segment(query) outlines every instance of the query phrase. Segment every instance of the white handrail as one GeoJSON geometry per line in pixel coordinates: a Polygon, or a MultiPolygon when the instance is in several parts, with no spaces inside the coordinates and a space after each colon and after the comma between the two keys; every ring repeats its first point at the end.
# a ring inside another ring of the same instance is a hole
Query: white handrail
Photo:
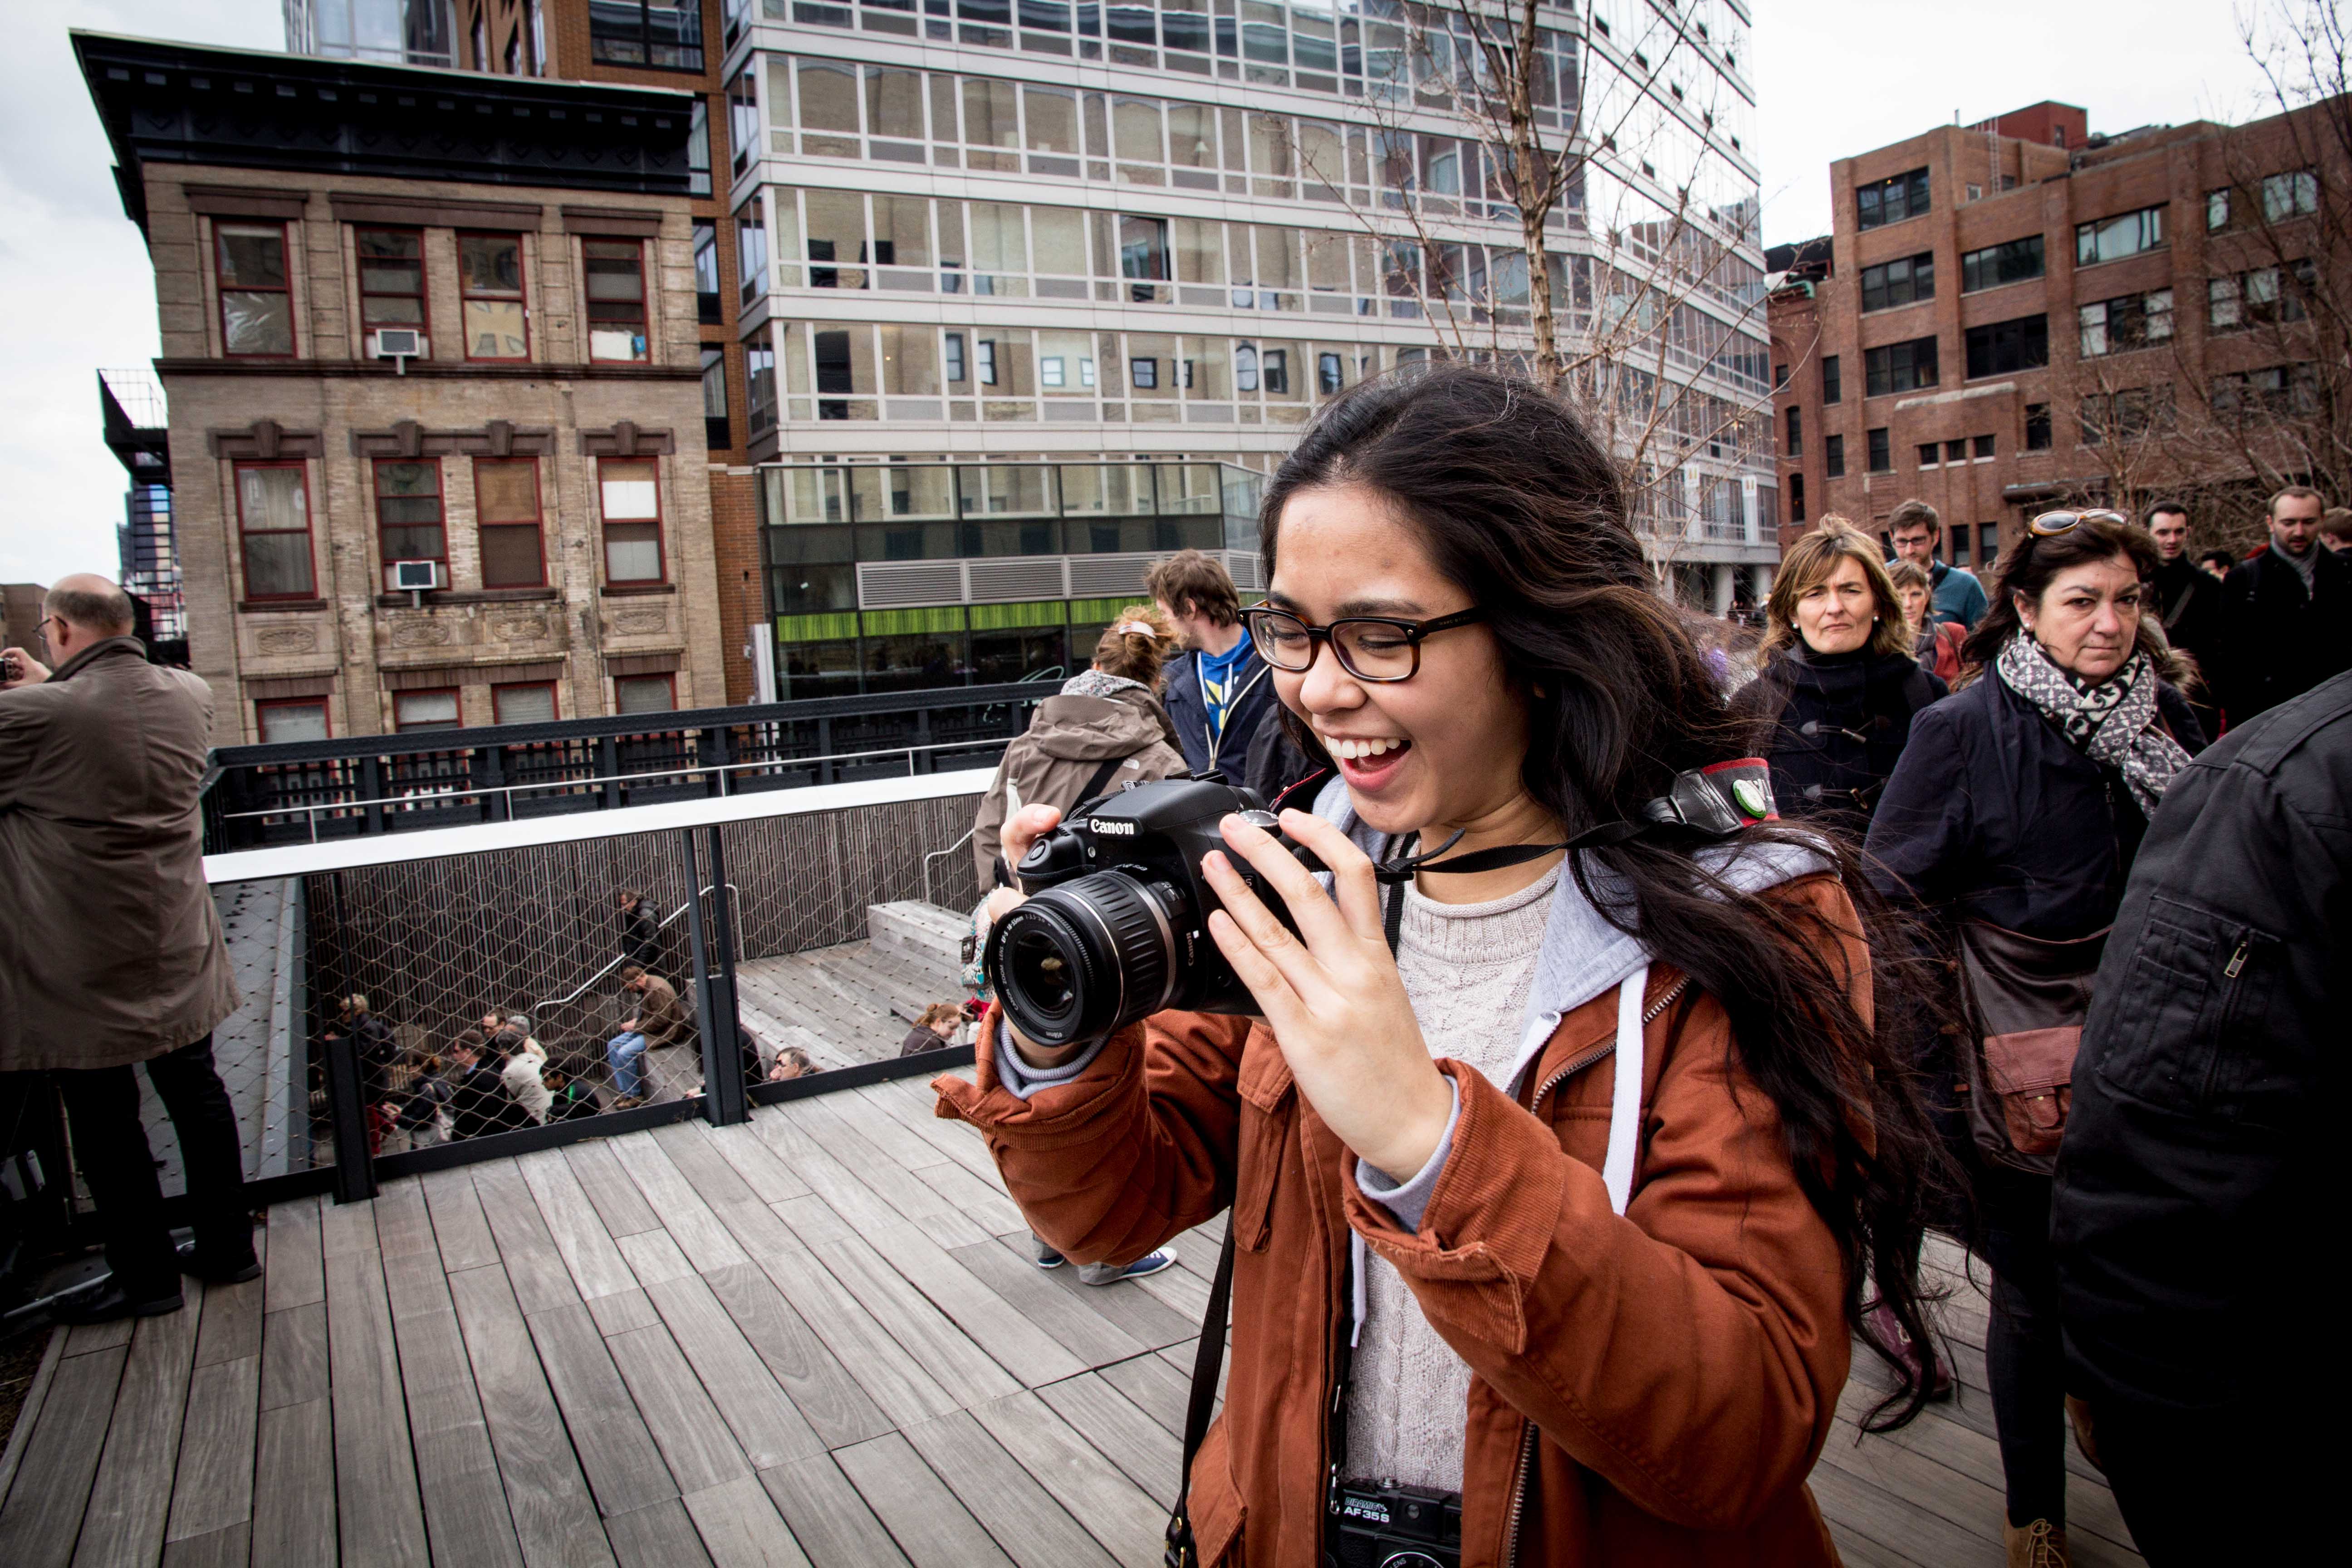
{"type": "MultiPolygon", "coordinates": [[[[625,952],[614,958],[592,975],[572,993],[559,999],[536,1003],[531,1010],[534,1017],[550,1009],[567,1005],[587,993],[599,980],[617,967],[635,961],[625,952]]],[[[688,904],[682,903],[656,924],[656,932],[666,930],[689,909],[688,904]]],[[[740,896],[737,886],[731,882],[725,885],[727,891],[732,896],[740,896]]],[[[715,885],[702,889],[699,896],[707,896],[714,889],[715,885]]]]}

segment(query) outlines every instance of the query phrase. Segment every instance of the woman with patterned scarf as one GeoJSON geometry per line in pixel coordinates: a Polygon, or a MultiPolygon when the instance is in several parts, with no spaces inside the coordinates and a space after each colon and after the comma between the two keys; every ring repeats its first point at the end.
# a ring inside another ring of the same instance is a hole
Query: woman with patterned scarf
{"type": "MultiPolygon", "coordinates": [[[[2173,682],[2178,663],[2141,613],[2146,582],[2159,563],[2152,538],[2115,511],[2045,512],[2001,562],[1990,607],[1967,641],[1955,696],[1918,714],[1868,836],[1864,855],[1882,889],[1953,937],[1965,927],[1997,928],[2048,945],[2094,939],[2113,922],[2137,847],[2172,777],[2205,741],[2191,710],[2173,682]]],[[[1927,1064],[1956,1152],[1970,1174],[1975,1213],[1969,1241],[1991,1266],[1993,1307],[1985,1355],[2006,1479],[2010,1563],[2043,1568],[2066,1563],[2063,1363],[2049,1230],[2050,1178],[1986,1157],[1969,1127],[1969,1071],[1959,1059],[1927,1064]]]]}

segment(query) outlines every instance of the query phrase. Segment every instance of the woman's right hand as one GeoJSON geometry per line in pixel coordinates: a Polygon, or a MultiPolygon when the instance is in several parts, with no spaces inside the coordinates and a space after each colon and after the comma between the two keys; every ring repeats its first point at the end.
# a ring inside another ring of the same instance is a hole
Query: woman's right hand
{"type": "MultiPolygon", "coordinates": [[[[1053,830],[1061,821],[1062,812],[1049,805],[1027,805],[1008,816],[1000,829],[1000,848],[1008,868],[1016,868],[1037,839],[1053,830]]],[[[1001,1021],[1001,1033],[1010,1039],[1022,1062],[1034,1068],[1047,1070],[1065,1065],[1083,1049],[1082,1045],[1053,1049],[1034,1046],[1021,1036],[1005,1015],[1001,1021]]],[[[992,924],[1025,900],[1026,895],[1016,888],[997,888],[988,895],[983,906],[992,924]]]]}

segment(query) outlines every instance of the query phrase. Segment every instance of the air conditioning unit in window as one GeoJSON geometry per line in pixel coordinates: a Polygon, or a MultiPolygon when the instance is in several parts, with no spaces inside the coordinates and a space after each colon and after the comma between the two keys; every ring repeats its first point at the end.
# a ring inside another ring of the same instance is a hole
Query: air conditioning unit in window
{"type": "Polygon", "coordinates": [[[436,561],[400,561],[392,563],[393,584],[395,592],[420,592],[436,590],[443,585],[441,579],[442,563],[436,561]]]}
{"type": "Polygon", "coordinates": [[[383,328],[369,333],[369,351],[372,357],[394,359],[397,372],[404,374],[405,361],[412,357],[425,357],[430,350],[424,333],[415,329],[383,328]]]}

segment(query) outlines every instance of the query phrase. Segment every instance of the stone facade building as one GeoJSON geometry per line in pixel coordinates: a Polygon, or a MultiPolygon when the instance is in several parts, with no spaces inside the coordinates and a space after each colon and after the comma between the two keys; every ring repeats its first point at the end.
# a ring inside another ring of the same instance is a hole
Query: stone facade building
{"type": "Polygon", "coordinates": [[[2309,123],[2325,107],[2230,128],[2205,121],[2094,137],[2082,109],[2045,102],[1971,127],[1948,126],[1832,164],[1834,233],[1774,252],[1777,288],[1769,303],[1786,538],[1829,512],[1879,531],[1894,505],[1916,496],[1939,509],[1949,561],[1981,569],[2038,510],[2081,500],[2136,509],[2179,492],[2205,493],[2207,512],[2237,506],[2255,489],[2248,444],[2226,422],[2257,409],[2289,416],[2307,397],[2318,346],[2307,322],[2317,291],[2340,298],[2347,257],[2330,253],[2325,208],[2347,180],[2338,140],[2309,123]]]}
{"type": "Polygon", "coordinates": [[[175,519],[193,668],[213,684],[222,744],[717,705],[727,700],[710,520],[688,150],[694,100],[676,92],[487,78],[445,70],[254,53],[76,33],[75,47],[114,148],[126,211],[144,233],[155,268],[175,519]]]}

